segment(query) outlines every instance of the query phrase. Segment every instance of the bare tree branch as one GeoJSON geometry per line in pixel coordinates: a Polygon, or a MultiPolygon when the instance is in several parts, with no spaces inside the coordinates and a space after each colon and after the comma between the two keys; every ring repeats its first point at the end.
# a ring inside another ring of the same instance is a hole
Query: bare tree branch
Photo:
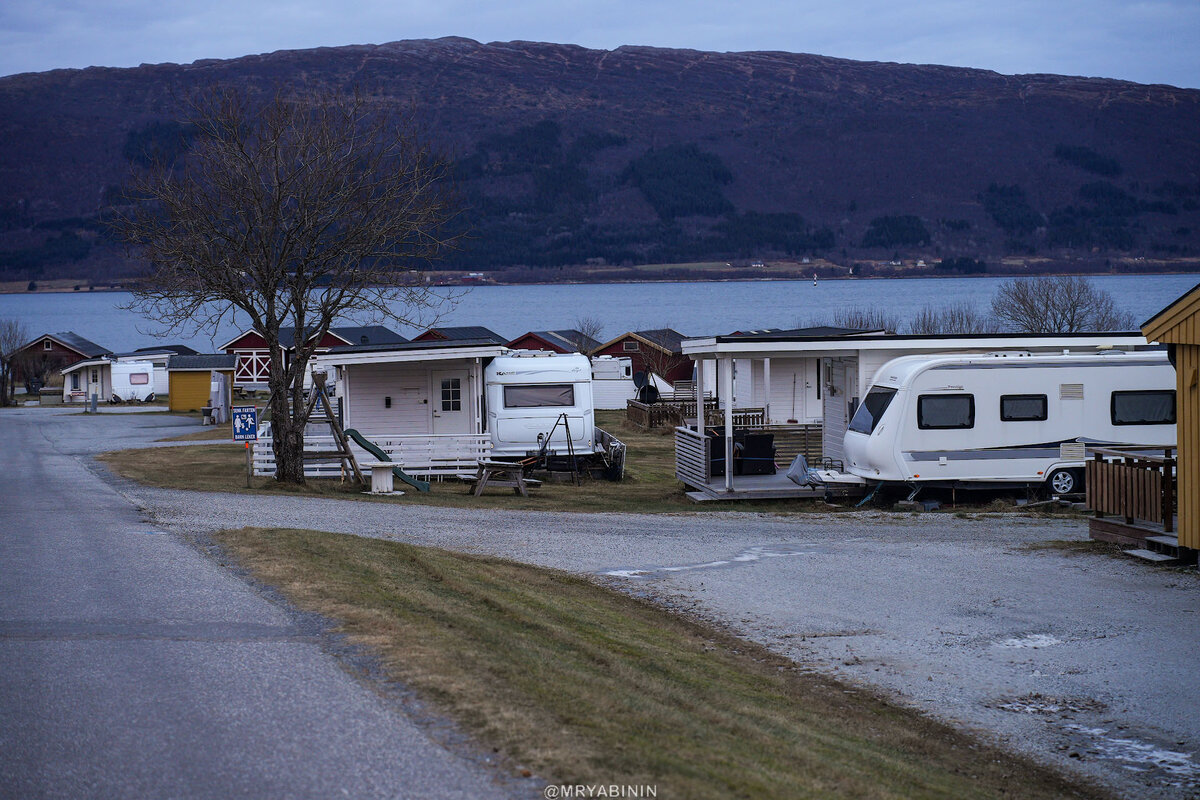
{"type": "Polygon", "coordinates": [[[1013,279],[1001,285],[992,301],[992,314],[1004,328],[1015,332],[1036,333],[1062,333],[1136,329],[1132,314],[1119,309],[1110,294],[1095,287],[1086,277],[1064,275],[1029,279],[1013,279]]]}

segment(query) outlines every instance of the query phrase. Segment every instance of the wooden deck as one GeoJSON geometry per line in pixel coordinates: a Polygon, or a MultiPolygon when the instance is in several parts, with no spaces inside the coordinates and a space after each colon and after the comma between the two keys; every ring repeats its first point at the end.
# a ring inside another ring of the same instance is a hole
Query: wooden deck
{"type": "Polygon", "coordinates": [[[724,477],[717,477],[697,487],[695,491],[688,492],[687,496],[695,502],[706,502],[716,500],[747,500],[823,498],[826,491],[824,487],[802,487],[792,482],[782,471],[774,475],[735,475],[733,492],[726,491],[724,477]]]}

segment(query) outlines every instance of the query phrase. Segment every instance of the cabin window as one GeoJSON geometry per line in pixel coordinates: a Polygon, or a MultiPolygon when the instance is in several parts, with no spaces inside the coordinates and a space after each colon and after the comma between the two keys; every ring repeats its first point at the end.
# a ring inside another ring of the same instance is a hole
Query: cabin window
{"type": "Polygon", "coordinates": [[[147,385],[149,382],[149,377],[148,373],[131,373],[129,376],[129,383],[132,385],[147,385]]]}
{"type": "Polygon", "coordinates": [[[74,372],[71,376],[71,387],[72,391],[76,391],[80,390],[80,372],[74,372]]]}
{"type": "Polygon", "coordinates": [[[872,387],[865,399],[858,407],[849,425],[849,429],[860,433],[871,434],[877,427],[881,418],[896,394],[896,390],[888,387],[872,387]]]}
{"type": "Polygon", "coordinates": [[[48,351],[52,350],[53,346],[51,340],[44,340],[43,345],[44,350],[48,351]]]}
{"type": "Polygon", "coordinates": [[[461,402],[461,378],[449,378],[441,380],[441,410],[446,412],[461,411],[462,407],[461,402]]]}
{"type": "Polygon", "coordinates": [[[91,373],[91,383],[99,383],[98,371],[92,368],[91,373]]]}
{"type": "Polygon", "coordinates": [[[1116,391],[1111,394],[1111,419],[1113,425],[1176,424],[1175,390],[1148,390],[1146,391],[1116,391]]]}
{"type": "Polygon", "coordinates": [[[516,385],[504,387],[504,404],[506,408],[567,407],[574,406],[574,387],[570,383],[560,385],[532,385],[526,386],[516,385]]]}
{"type": "Polygon", "coordinates": [[[1045,421],[1048,417],[1047,395],[1029,395],[1003,395],[1000,399],[1000,416],[1002,421],[1045,421]]]}
{"type": "Polygon", "coordinates": [[[936,395],[919,395],[917,407],[918,429],[966,429],[973,428],[975,415],[974,396],[970,394],[940,394],[936,395]]]}
{"type": "Polygon", "coordinates": [[[635,352],[639,351],[639,343],[636,341],[624,341],[623,344],[623,350],[626,352],[635,352]]]}

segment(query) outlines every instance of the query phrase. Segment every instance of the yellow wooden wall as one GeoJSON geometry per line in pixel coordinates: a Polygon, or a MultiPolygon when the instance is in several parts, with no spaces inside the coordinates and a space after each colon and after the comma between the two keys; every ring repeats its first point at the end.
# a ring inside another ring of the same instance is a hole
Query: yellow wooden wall
{"type": "MultiPolygon", "coordinates": [[[[1176,344],[1178,461],[1177,468],[1178,522],[1178,537],[1180,545],[1200,550],[1200,344],[1176,344]]],[[[1190,330],[1191,341],[1200,342],[1195,336],[1198,320],[1194,315],[1183,323],[1190,330]]]]}
{"type": "MultiPolygon", "coordinates": [[[[169,373],[169,410],[182,412],[197,411],[208,405],[210,393],[211,375],[209,371],[178,371],[169,373]]],[[[228,381],[228,385],[232,388],[232,371],[225,371],[228,381]]]]}

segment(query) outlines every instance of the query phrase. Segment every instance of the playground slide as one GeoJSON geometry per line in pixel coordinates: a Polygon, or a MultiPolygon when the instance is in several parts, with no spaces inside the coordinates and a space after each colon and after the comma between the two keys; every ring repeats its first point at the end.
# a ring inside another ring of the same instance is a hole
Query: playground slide
{"type": "MultiPolygon", "coordinates": [[[[391,461],[390,456],[364,437],[354,429],[345,429],[344,433],[352,439],[361,447],[369,452],[380,461],[391,461]]],[[[393,476],[422,492],[430,492],[430,483],[409,475],[397,466],[392,468],[393,476]]]]}

